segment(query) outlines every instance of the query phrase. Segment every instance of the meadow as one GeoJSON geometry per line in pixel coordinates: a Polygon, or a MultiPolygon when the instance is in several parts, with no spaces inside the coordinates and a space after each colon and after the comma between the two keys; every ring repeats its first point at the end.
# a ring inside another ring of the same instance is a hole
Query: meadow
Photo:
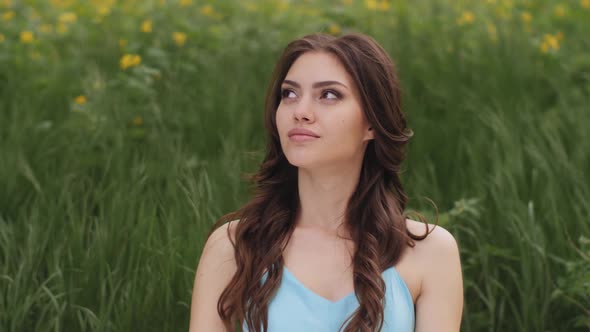
{"type": "Polygon", "coordinates": [[[437,208],[439,224],[453,233],[460,247],[466,300],[461,331],[590,331],[590,21],[590,1],[490,0],[365,1],[95,0],[0,0],[0,331],[187,331],[194,274],[209,229],[217,219],[248,201],[250,190],[242,175],[256,170],[265,145],[262,117],[264,93],[276,58],[289,40],[315,31],[339,35],[350,31],[367,33],[379,41],[394,58],[404,93],[403,106],[414,134],[401,175],[411,208],[434,222],[437,208]]]}

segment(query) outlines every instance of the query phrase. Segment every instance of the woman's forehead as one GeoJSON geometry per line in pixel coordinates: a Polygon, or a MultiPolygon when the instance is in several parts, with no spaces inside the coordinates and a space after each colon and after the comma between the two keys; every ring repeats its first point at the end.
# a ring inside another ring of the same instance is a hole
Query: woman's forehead
{"type": "Polygon", "coordinates": [[[345,68],[340,61],[335,55],[325,52],[306,52],[297,58],[290,68],[285,78],[287,80],[296,82],[303,86],[310,86],[316,82],[331,81],[336,81],[341,83],[350,88],[352,82],[345,68]]]}

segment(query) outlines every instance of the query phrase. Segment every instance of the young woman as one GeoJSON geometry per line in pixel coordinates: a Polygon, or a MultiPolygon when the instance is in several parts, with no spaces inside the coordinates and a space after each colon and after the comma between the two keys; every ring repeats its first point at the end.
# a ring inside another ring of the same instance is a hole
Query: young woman
{"type": "Polygon", "coordinates": [[[413,133],[407,126],[401,107],[399,82],[392,61],[384,49],[371,37],[354,32],[338,38],[322,34],[309,35],[290,43],[278,60],[266,95],[265,122],[268,141],[266,156],[253,179],[256,189],[253,199],[240,209],[221,218],[216,224],[205,245],[197,270],[192,298],[190,332],[231,331],[240,326],[246,331],[297,332],[407,331],[432,332],[459,331],[463,302],[462,277],[458,247],[452,235],[441,227],[408,219],[404,211],[407,200],[399,176],[405,146],[413,133]]]}

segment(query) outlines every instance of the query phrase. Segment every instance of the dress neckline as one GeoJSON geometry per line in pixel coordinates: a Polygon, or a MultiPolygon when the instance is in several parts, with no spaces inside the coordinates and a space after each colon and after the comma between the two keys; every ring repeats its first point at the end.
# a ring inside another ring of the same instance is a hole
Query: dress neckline
{"type": "MultiPolygon", "coordinates": [[[[333,306],[339,305],[343,303],[347,303],[349,299],[357,297],[355,291],[351,292],[340,299],[335,301],[333,301],[322,296],[313,291],[306,286],[300,281],[297,278],[294,274],[289,271],[285,265],[283,265],[284,274],[288,277],[306,292],[315,298],[330,305],[335,305],[333,306]]],[[[391,266],[382,272],[383,277],[387,272],[391,270],[395,270],[395,266],[391,266]]],[[[402,279],[402,282],[407,289],[407,286],[402,279]]]]}

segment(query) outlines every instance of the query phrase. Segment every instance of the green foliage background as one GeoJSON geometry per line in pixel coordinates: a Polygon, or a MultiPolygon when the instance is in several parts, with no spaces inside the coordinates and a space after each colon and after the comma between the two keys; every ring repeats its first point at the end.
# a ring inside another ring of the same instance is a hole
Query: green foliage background
{"type": "Polygon", "coordinates": [[[256,169],[264,148],[262,120],[263,94],[277,56],[289,40],[318,30],[338,35],[350,31],[365,32],[378,40],[395,60],[404,92],[404,107],[414,133],[402,178],[413,209],[427,214],[434,223],[434,211],[425,196],[437,203],[441,224],[455,235],[461,250],[465,284],[465,306],[462,331],[587,331],[590,327],[590,154],[590,39],[590,1],[493,0],[483,1],[270,1],[132,1],[19,1],[1,0],[0,5],[0,331],[187,331],[194,273],[207,230],[223,214],[236,209],[248,199],[248,186],[240,176],[256,169]]]}

